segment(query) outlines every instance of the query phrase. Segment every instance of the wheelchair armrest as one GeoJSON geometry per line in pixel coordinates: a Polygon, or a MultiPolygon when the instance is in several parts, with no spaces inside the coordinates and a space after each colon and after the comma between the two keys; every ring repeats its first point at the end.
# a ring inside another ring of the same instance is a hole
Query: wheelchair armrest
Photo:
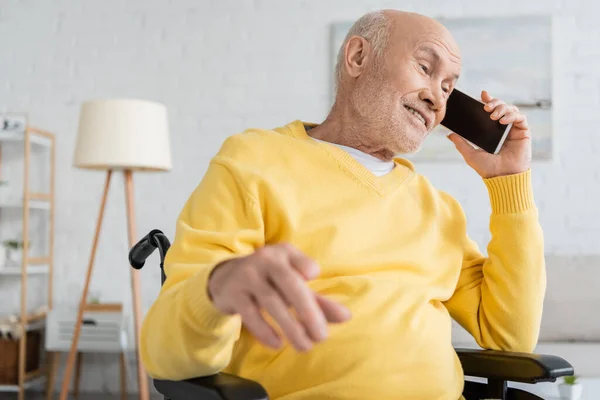
{"type": "Polygon", "coordinates": [[[194,399],[213,400],[268,400],[268,395],[261,385],[253,381],[232,375],[223,373],[210,376],[195,378],[180,381],[154,380],[154,385],[160,394],[172,400],[190,400],[194,399]]]}
{"type": "Polygon", "coordinates": [[[461,362],[465,375],[476,377],[490,378],[516,382],[531,383],[544,382],[548,381],[553,382],[559,377],[564,376],[569,376],[574,374],[574,369],[572,365],[563,359],[559,357],[551,355],[542,355],[526,353],[470,349],[455,349],[461,362]]]}

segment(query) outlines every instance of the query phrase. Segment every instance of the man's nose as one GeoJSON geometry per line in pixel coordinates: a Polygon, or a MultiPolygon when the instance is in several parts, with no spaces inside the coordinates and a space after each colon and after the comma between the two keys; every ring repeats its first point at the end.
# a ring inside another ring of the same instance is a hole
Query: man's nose
{"type": "Polygon", "coordinates": [[[424,88],[420,93],[420,99],[427,103],[432,110],[437,111],[441,110],[444,108],[446,100],[442,88],[436,89],[428,88],[424,88]]]}

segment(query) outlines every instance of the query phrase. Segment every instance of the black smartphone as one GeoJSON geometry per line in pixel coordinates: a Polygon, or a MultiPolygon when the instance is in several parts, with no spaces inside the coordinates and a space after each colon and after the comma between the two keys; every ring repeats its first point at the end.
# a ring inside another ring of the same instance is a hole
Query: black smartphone
{"type": "Polygon", "coordinates": [[[500,150],[513,124],[504,125],[490,118],[491,113],[484,109],[484,103],[465,93],[459,90],[454,89],[448,99],[446,109],[446,113],[441,125],[462,137],[477,147],[496,155],[500,150]]]}

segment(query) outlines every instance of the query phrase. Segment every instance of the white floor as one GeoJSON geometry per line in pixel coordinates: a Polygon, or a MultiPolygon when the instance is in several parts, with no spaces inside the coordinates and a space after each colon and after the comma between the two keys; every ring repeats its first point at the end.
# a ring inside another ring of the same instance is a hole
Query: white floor
{"type": "MultiPolygon", "coordinates": [[[[547,400],[561,400],[558,388],[559,379],[554,383],[542,383],[534,385],[518,384],[512,384],[509,386],[523,389],[533,393],[547,400]]],[[[582,396],[580,400],[596,400],[600,399],[600,378],[579,378],[583,386],[582,396]]]]}

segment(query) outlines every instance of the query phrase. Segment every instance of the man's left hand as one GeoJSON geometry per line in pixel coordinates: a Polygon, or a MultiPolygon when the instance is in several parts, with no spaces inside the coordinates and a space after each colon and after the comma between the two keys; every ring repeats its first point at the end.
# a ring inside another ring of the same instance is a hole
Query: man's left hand
{"type": "Polygon", "coordinates": [[[488,178],[525,172],[530,168],[531,156],[531,142],[528,124],[525,116],[521,114],[516,106],[507,105],[501,100],[492,98],[488,92],[482,91],[481,98],[484,103],[484,109],[490,113],[490,119],[499,120],[501,124],[508,125],[514,123],[500,151],[496,154],[491,154],[481,149],[475,149],[465,139],[454,133],[448,136],[467,163],[483,178],[488,178]]]}

